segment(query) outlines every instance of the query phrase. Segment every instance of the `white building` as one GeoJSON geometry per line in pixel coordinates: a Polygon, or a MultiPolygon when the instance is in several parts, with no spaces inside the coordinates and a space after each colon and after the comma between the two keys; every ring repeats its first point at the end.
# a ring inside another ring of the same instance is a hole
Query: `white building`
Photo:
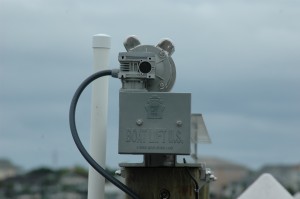
{"type": "Polygon", "coordinates": [[[19,170],[19,168],[12,164],[9,160],[5,159],[0,159],[0,180],[2,180],[9,177],[13,177],[13,176],[17,175],[17,174],[19,170]]]}

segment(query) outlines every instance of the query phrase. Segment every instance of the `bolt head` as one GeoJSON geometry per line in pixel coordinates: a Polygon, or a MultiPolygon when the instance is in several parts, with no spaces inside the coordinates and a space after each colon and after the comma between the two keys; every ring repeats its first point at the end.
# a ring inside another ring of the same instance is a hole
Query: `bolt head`
{"type": "Polygon", "coordinates": [[[170,193],[167,189],[163,189],[159,191],[161,192],[160,193],[159,198],[162,199],[169,199],[171,194],[170,193]]]}
{"type": "Polygon", "coordinates": [[[164,88],[165,84],[162,82],[160,82],[159,86],[161,87],[159,88],[164,88]]]}
{"type": "Polygon", "coordinates": [[[138,119],[136,122],[137,125],[140,126],[143,124],[143,120],[142,119],[138,119]]]}
{"type": "Polygon", "coordinates": [[[176,125],[179,127],[181,127],[183,123],[181,120],[177,120],[179,121],[176,121],[176,125]]]}
{"type": "Polygon", "coordinates": [[[164,51],[162,50],[161,52],[160,50],[159,57],[164,58],[166,55],[164,51]]]}

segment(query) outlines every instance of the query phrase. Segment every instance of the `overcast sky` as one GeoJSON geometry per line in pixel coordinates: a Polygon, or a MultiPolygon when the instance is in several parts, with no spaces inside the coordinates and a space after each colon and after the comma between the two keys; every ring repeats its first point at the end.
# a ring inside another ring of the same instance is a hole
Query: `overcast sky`
{"type": "MultiPolygon", "coordinates": [[[[99,33],[106,33],[112,37],[112,44],[110,56],[110,68],[119,68],[117,57],[119,52],[124,51],[123,42],[128,35],[136,34],[142,43],[156,45],[161,38],[170,37],[175,45],[175,52],[172,56],[175,62],[177,71],[177,79],[172,92],[192,92],[192,113],[202,113],[213,143],[209,145],[200,145],[199,154],[219,157],[237,162],[253,168],[269,163],[300,163],[300,22],[300,0],[268,0],[264,1],[228,0],[181,1],[165,0],[142,1],[136,0],[123,1],[75,0],[0,0],[0,158],[7,158],[26,169],[44,165],[60,167],[77,164],[87,165],[73,143],[68,124],[69,105],[74,92],[83,79],[92,73],[92,36],[99,33]]],[[[117,155],[118,125],[118,92],[121,85],[119,79],[110,79],[107,163],[110,167],[117,167],[118,163],[124,161],[137,162],[135,155],[117,155]]],[[[90,92],[89,88],[80,100],[78,111],[78,129],[85,145],[89,143],[90,92]]]]}

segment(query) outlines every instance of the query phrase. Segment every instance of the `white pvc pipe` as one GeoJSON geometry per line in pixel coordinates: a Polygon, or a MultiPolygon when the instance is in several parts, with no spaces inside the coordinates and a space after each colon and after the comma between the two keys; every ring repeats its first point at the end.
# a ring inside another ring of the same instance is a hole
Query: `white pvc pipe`
{"type": "MultiPolygon", "coordinates": [[[[90,149],[90,153],[93,158],[103,167],[105,167],[106,153],[106,140],[107,118],[108,96],[108,77],[103,77],[98,79],[93,82],[92,93],[91,121],[90,149]]],[[[102,34],[98,34],[93,36],[93,58],[94,72],[100,71],[108,69],[109,58],[109,54],[111,43],[111,37],[107,35],[102,34]]],[[[90,166],[89,168],[88,189],[88,199],[105,199],[104,195],[105,179],[96,171],[90,166]]]]}

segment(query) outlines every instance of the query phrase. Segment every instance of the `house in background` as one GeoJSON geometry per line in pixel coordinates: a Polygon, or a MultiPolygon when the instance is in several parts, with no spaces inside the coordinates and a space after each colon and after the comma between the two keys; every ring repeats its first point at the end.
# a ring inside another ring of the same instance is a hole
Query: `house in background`
{"type": "Polygon", "coordinates": [[[20,172],[20,168],[10,162],[9,160],[5,159],[0,159],[0,180],[6,179],[6,178],[15,176],[20,172]]]}

